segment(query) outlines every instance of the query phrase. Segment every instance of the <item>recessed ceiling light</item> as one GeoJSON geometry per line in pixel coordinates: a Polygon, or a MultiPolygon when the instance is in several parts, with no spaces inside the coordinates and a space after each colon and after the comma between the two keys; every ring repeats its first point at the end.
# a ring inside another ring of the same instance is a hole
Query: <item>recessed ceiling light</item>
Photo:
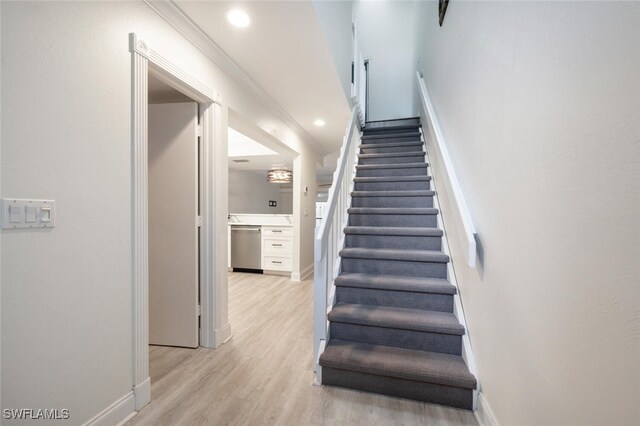
{"type": "Polygon", "coordinates": [[[316,119],[314,122],[314,126],[315,125],[319,127],[321,127],[325,125],[326,124],[324,120],[320,119],[316,119]]]}
{"type": "Polygon", "coordinates": [[[244,11],[240,9],[230,9],[226,14],[228,22],[234,26],[241,28],[245,28],[249,26],[251,21],[249,15],[244,11]]]}

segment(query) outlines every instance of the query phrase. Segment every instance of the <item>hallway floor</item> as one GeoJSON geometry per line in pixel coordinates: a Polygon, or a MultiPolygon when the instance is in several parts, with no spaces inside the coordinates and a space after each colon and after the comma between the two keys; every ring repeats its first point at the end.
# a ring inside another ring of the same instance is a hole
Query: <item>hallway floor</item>
{"type": "Polygon", "coordinates": [[[406,425],[478,425],[472,412],[439,406],[336,388],[313,386],[312,355],[312,279],[297,283],[284,277],[239,273],[229,273],[230,320],[234,338],[216,350],[201,348],[195,350],[170,347],[150,347],[151,403],[130,420],[126,425],[406,425]]]}

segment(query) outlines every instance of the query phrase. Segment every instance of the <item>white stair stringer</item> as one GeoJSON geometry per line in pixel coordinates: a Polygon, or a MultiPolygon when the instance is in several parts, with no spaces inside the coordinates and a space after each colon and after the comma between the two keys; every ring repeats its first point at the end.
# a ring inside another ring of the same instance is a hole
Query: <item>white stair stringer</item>
{"type": "MultiPolygon", "coordinates": [[[[469,336],[469,327],[467,323],[460,295],[460,289],[456,277],[453,259],[451,255],[446,228],[444,223],[440,206],[437,187],[434,174],[431,173],[432,178],[431,182],[432,188],[435,192],[434,199],[434,208],[438,209],[437,217],[438,227],[443,230],[442,243],[442,251],[451,259],[447,266],[447,277],[450,282],[457,290],[454,296],[454,314],[458,320],[464,327],[466,331],[462,338],[462,356],[471,374],[475,376],[478,382],[477,386],[473,391],[473,411],[476,412],[478,405],[478,397],[481,390],[481,385],[469,336]]],[[[425,160],[431,168],[431,164],[426,147],[427,146],[422,127],[420,127],[420,139],[423,143],[423,150],[425,153],[425,160]]]]}

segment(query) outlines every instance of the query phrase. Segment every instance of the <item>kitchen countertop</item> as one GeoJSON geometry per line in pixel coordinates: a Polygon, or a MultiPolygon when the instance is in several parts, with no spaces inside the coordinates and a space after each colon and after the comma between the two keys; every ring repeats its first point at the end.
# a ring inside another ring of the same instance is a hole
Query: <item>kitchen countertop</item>
{"type": "Polygon", "coordinates": [[[229,217],[228,225],[243,225],[264,226],[293,227],[293,220],[292,215],[288,214],[235,214],[231,213],[229,217]]]}

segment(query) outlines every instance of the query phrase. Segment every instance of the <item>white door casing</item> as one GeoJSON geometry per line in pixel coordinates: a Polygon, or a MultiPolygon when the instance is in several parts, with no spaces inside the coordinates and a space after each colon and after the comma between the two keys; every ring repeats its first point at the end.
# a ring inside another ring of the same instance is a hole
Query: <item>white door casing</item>
{"type": "Polygon", "coordinates": [[[199,343],[198,316],[198,196],[198,105],[194,102],[149,105],[148,116],[148,192],[149,212],[148,216],[149,236],[149,344],[175,346],[197,348],[199,343]]]}
{"type": "Polygon", "coordinates": [[[150,387],[148,348],[148,192],[148,139],[148,74],[150,73],[199,103],[202,131],[200,204],[202,220],[200,250],[200,292],[201,312],[200,345],[206,347],[217,347],[232,336],[227,313],[227,275],[226,258],[227,206],[226,202],[215,203],[216,194],[227,194],[227,169],[226,121],[220,95],[150,48],[147,43],[132,32],[129,36],[129,50],[132,55],[132,289],[132,317],[133,359],[132,378],[136,411],[149,403],[151,398],[150,387]]]}

